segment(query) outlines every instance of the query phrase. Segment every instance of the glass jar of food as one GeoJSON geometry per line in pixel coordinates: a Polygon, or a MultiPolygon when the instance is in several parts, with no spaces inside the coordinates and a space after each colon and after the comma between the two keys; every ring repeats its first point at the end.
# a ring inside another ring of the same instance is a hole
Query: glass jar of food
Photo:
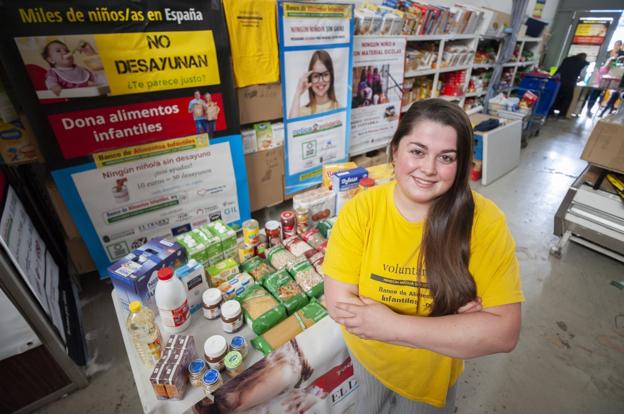
{"type": "Polygon", "coordinates": [[[189,364],[188,368],[189,374],[189,379],[192,386],[198,387],[202,387],[202,380],[204,375],[208,368],[208,366],[203,359],[195,359],[189,364]]]}
{"type": "Polygon", "coordinates": [[[239,302],[235,300],[229,300],[224,303],[221,307],[221,315],[222,325],[224,332],[228,333],[232,333],[236,332],[242,328],[243,324],[243,317],[242,310],[241,306],[239,302]]]}
{"type": "Polygon", "coordinates": [[[248,344],[246,339],[242,336],[235,336],[231,339],[230,344],[230,348],[232,351],[236,351],[240,352],[243,358],[247,355],[248,351],[248,344]]]}
{"type": "Polygon", "coordinates": [[[232,378],[238,375],[244,371],[243,358],[240,352],[236,351],[231,351],[226,355],[225,360],[225,365],[228,375],[232,378]]]}
{"type": "Polygon", "coordinates": [[[202,296],[203,304],[203,316],[210,320],[218,318],[221,314],[220,306],[221,306],[223,300],[222,295],[220,290],[216,288],[210,288],[203,292],[202,296]]]}
{"type": "Polygon", "coordinates": [[[225,367],[224,363],[224,359],[228,351],[228,347],[226,339],[220,335],[214,335],[209,337],[204,344],[204,350],[205,358],[210,368],[214,369],[221,370],[225,367]]]}
{"type": "Polygon", "coordinates": [[[212,395],[217,389],[223,385],[223,381],[221,376],[218,370],[214,369],[208,369],[205,373],[202,379],[202,383],[203,389],[205,393],[208,397],[212,397],[212,395]]]}

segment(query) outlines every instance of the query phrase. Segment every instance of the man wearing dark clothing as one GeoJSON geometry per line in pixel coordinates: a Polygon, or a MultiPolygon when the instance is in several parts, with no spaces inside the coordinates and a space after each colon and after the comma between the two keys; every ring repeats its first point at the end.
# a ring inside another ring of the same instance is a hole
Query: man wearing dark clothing
{"type": "Polygon", "coordinates": [[[560,116],[564,116],[567,112],[573,96],[575,86],[578,78],[583,69],[590,63],[586,61],[587,54],[583,53],[579,53],[579,54],[565,58],[554,75],[559,75],[560,79],[560,88],[557,97],[553,106],[553,110],[558,109],[560,116]]]}

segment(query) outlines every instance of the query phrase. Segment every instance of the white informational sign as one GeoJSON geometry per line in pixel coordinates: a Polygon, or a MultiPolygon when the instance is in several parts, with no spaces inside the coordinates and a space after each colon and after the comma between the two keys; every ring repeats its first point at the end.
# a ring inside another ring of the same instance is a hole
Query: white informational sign
{"type": "Polygon", "coordinates": [[[286,142],[285,147],[286,170],[285,189],[287,194],[292,194],[321,182],[321,168],[325,162],[344,162],[348,155],[348,140],[350,132],[351,74],[353,43],[353,5],[284,2],[279,4],[280,57],[282,76],[282,93],[286,142]]]}
{"type": "Polygon", "coordinates": [[[288,131],[288,139],[290,143],[288,162],[289,170],[291,174],[296,174],[320,166],[324,163],[329,162],[338,162],[347,156],[344,141],[338,138],[336,133],[338,130],[342,134],[346,127],[347,117],[345,112],[340,112],[318,119],[309,119],[291,122],[288,131]]]}
{"type": "Polygon", "coordinates": [[[155,237],[172,235],[177,226],[198,226],[207,222],[213,214],[227,222],[238,221],[240,217],[236,180],[229,142],[223,142],[202,148],[158,156],[149,157],[112,166],[75,173],[72,178],[100,242],[112,262],[155,237]]]}
{"type": "Polygon", "coordinates": [[[314,44],[319,45],[336,45],[350,42],[352,31],[350,25],[351,7],[339,4],[306,4],[290,2],[284,4],[284,14],[287,18],[283,22],[283,43],[285,47],[309,46],[314,44]]]}
{"type": "Polygon", "coordinates": [[[382,36],[380,37],[359,37],[354,40],[354,56],[352,74],[352,100],[350,145],[349,154],[355,155],[383,147],[389,143],[398,124],[401,106],[406,44],[406,38],[382,36]]]}
{"type": "Polygon", "coordinates": [[[64,341],[66,341],[59,304],[59,294],[58,290],[59,270],[58,266],[48,251],[44,241],[40,236],[28,214],[13,188],[8,185],[6,195],[6,199],[0,220],[0,244],[4,247],[12,262],[43,309],[50,318],[64,341]]]}

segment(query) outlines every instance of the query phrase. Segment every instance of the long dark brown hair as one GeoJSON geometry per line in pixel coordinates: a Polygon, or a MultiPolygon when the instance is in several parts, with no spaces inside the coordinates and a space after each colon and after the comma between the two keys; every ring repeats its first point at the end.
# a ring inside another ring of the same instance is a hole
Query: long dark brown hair
{"type": "MultiPolygon", "coordinates": [[[[330,73],[330,85],[327,93],[329,98],[332,102],[336,102],[335,92],[334,85],[334,73],[333,62],[331,57],[327,51],[323,50],[316,50],[311,57],[309,64],[308,71],[312,71],[314,65],[318,60],[325,66],[330,73]]],[[[309,95],[309,102],[306,106],[314,108],[316,107],[316,96],[311,87],[308,91],[309,95]]]]}
{"type": "Polygon", "coordinates": [[[414,103],[402,117],[390,144],[393,153],[398,149],[400,141],[418,127],[419,122],[427,120],[451,127],[457,132],[457,171],[452,187],[445,193],[434,200],[429,209],[425,224],[422,241],[418,255],[417,267],[419,278],[426,272],[427,280],[433,299],[431,316],[439,316],[455,313],[460,307],[476,298],[476,284],[468,269],[470,253],[470,243],[475,205],[468,182],[473,150],[473,135],[469,117],[458,106],[441,99],[430,99],[414,103]]]}

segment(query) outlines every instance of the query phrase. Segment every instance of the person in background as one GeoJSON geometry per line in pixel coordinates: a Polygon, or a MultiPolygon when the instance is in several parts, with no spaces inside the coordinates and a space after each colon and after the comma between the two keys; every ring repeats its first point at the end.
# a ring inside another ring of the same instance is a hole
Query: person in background
{"type": "Polygon", "coordinates": [[[317,50],[312,55],[309,63],[308,70],[299,80],[291,105],[289,114],[289,118],[294,118],[328,111],[339,107],[335,94],[334,85],[334,72],[332,59],[328,52],[324,50],[317,50]],[[309,101],[305,106],[300,106],[300,98],[306,91],[308,92],[309,101]]]}
{"type": "Polygon", "coordinates": [[[592,85],[594,87],[589,94],[587,100],[586,116],[591,117],[594,115],[591,111],[595,103],[604,92],[604,87],[601,87],[601,80],[604,75],[608,73],[610,67],[619,57],[624,56],[624,52],[623,45],[621,40],[617,40],[614,44],[613,49],[607,52],[607,59],[603,65],[598,69],[595,78],[595,80],[592,85]]]}
{"type": "Polygon", "coordinates": [[[204,107],[204,115],[206,119],[206,129],[208,133],[210,139],[212,139],[216,130],[216,123],[220,109],[217,103],[213,101],[210,93],[206,93],[204,96],[205,102],[203,103],[204,107]]]}
{"type": "Polygon", "coordinates": [[[324,262],[326,304],[330,315],[341,327],[353,364],[358,385],[357,414],[398,413],[453,413],[457,381],[462,374],[465,359],[514,350],[519,337],[523,296],[514,242],[503,213],[494,203],[470,189],[468,182],[472,158],[473,134],[469,118],[459,106],[438,98],[415,102],[402,117],[390,144],[396,180],[360,193],[343,206],[332,230],[324,262]]]}
{"type": "Polygon", "coordinates": [[[555,101],[552,111],[557,110],[559,111],[559,116],[565,117],[571,102],[576,84],[581,73],[585,67],[590,63],[586,61],[587,54],[583,53],[579,53],[579,54],[565,58],[557,70],[554,76],[559,75],[560,79],[560,88],[555,101]]]}
{"type": "Polygon", "coordinates": [[[195,123],[196,129],[196,134],[201,134],[207,132],[207,128],[205,112],[204,108],[205,102],[201,98],[201,94],[199,90],[195,90],[193,99],[189,101],[188,112],[192,114],[195,123]]]}

